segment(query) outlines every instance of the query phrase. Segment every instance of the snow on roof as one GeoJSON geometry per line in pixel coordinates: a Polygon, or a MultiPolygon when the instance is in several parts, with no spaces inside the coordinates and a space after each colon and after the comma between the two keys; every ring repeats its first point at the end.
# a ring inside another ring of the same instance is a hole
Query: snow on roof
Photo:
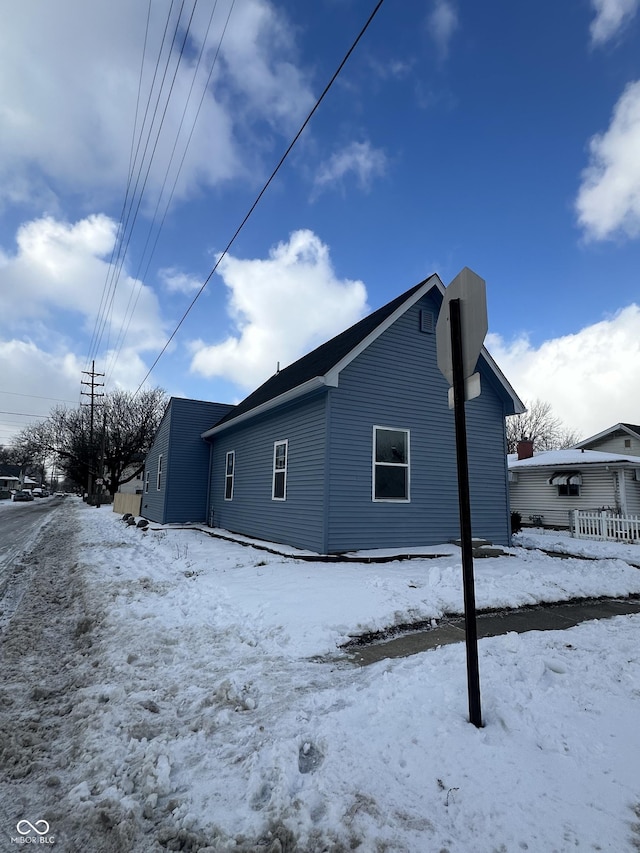
{"type": "Polygon", "coordinates": [[[640,456],[626,455],[597,451],[581,450],[570,448],[566,449],[538,452],[532,457],[518,461],[517,454],[508,454],[508,469],[534,467],[551,467],[579,465],[583,466],[591,464],[612,464],[625,465],[630,464],[640,466],[640,456]]]}

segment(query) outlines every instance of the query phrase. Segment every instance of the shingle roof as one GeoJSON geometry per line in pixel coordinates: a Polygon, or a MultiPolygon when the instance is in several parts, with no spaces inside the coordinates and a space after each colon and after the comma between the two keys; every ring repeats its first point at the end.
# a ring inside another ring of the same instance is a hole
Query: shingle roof
{"type": "Polygon", "coordinates": [[[215,427],[233,419],[289,391],[318,376],[323,376],[336,365],[426,283],[433,278],[434,284],[439,280],[437,275],[432,275],[336,336],[274,375],[243,400],[215,424],[215,427]]]}

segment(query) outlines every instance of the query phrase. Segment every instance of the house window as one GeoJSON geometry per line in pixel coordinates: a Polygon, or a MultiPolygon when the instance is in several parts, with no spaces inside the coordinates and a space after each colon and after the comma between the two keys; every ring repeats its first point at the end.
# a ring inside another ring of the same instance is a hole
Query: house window
{"type": "Polygon", "coordinates": [[[162,480],[162,467],[163,457],[161,453],[158,458],[157,482],[157,490],[161,490],[162,480]]]}
{"type": "Polygon", "coordinates": [[[226,455],[225,484],[225,492],[224,499],[230,501],[233,497],[235,462],[235,451],[228,451],[226,455]]]}
{"type": "Polygon", "coordinates": [[[387,428],[375,426],[373,436],[373,501],[409,501],[409,457],[410,435],[408,430],[387,428]]]}
{"type": "Polygon", "coordinates": [[[624,447],[627,448],[631,448],[631,439],[625,439],[624,442],[624,447]]]}
{"type": "Polygon", "coordinates": [[[272,496],[272,500],[286,500],[287,456],[288,458],[288,440],[278,441],[274,443],[273,469],[272,496]]]}
{"type": "Polygon", "coordinates": [[[145,493],[148,493],[149,489],[149,485],[150,473],[149,471],[146,471],[145,478],[145,485],[144,489],[145,493]]]}
{"type": "Polygon", "coordinates": [[[578,497],[580,494],[580,487],[582,483],[582,475],[578,472],[570,472],[555,472],[549,481],[550,484],[557,487],[559,497],[567,496],[568,497],[578,497]]]}
{"type": "Polygon", "coordinates": [[[567,496],[578,497],[580,494],[580,487],[578,484],[570,483],[558,485],[558,496],[567,496]]]}

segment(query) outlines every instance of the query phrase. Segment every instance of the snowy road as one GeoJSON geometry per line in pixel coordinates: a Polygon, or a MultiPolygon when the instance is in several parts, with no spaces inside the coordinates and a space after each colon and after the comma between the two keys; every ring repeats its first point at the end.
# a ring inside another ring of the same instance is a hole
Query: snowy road
{"type": "MultiPolygon", "coordinates": [[[[92,849],[109,850],[109,846],[83,846],[72,817],[60,813],[60,792],[78,772],[75,758],[84,723],[74,713],[77,691],[90,682],[94,671],[91,665],[91,620],[85,613],[81,573],[75,559],[75,535],[72,522],[61,506],[47,507],[42,505],[21,527],[16,513],[3,512],[4,530],[11,529],[16,534],[8,550],[18,552],[21,543],[28,546],[14,564],[7,590],[10,612],[1,634],[3,683],[0,693],[0,765],[2,769],[0,788],[0,816],[4,849],[15,849],[6,836],[18,837],[17,818],[41,827],[45,812],[58,850],[92,849]],[[66,843],[71,836],[77,840],[72,844],[66,843]],[[39,527],[40,537],[33,542],[39,527]]],[[[91,831],[99,835],[99,827],[91,831]]]]}
{"type": "MultiPolygon", "coordinates": [[[[31,503],[2,505],[3,510],[0,514],[0,632],[5,630],[29,583],[38,561],[38,554],[30,551],[44,524],[52,518],[62,505],[62,498],[52,498],[41,501],[37,500],[31,503]]],[[[42,548],[46,548],[44,541],[42,548]]]]}

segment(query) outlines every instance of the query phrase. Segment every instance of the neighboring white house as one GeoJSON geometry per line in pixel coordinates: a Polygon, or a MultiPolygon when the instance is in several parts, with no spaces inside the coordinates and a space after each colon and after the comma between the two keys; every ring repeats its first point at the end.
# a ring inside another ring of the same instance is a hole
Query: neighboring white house
{"type": "Polygon", "coordinates": [[[10,497],[11,491],[18,488],[20,483],[20,478],[13,476],[4,476],[0,476],[0,499],[6,498],[10,497]]]}
{"type": "MultiPolygon", "coordinates": [[[[144,471],[142,468],[133,479],[119,485],[118,492],[125,494],[135,494],[142,495],[143,491],[143,481],[144,471]]],[[[138,468],[140,463],[128,466],[123,472],[122,477],[128,477],[138,468]]]]}
{"type": "Polygon", "coordinates": [[[603,431],[575,444],[574,448],[605,452],[609,452],[626,455],[640,456],[640,426],[626,423],[619,423],[603,431]]]}
{"type": "Polygon", "coordinates": [[[518,458],[518,454],[511,454],[508,458],[510,504],[512,512],[519,512],[524,525],[540,525],[562,528],[570,528],[570,514],[572,510],[600,510],[607,509],[625,516],[640,515],[640,456],[572,448],[536,453],[524,458],[518,458]]]}

